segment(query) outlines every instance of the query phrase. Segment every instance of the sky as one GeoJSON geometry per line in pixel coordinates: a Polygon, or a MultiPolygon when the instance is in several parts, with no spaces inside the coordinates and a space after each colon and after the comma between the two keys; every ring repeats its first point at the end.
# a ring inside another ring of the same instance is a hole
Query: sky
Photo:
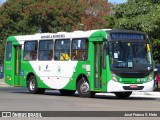
{"type": "Polygon", "coordinates": [[[120,3],[124,3],[128,1],[126,0],[108,0],[108,2],[119,4],[120,3]]]}
{"type": "Polygon", "coordinates": [[[0,0],[0,7],[5,1],[7,0],[0,0]]]}

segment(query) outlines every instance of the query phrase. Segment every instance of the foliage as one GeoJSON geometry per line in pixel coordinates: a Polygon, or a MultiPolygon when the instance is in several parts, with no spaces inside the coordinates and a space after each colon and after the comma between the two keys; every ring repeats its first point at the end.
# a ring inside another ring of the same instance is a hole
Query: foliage
{"type": "Polygon", "coordinates": [[[149,36],[153,44],[154,49],[153,54],[154,52],[154,59],[159,59],[160,61],[160,50],[159,52],[160,44],[160,8],[160,4],[159,0],[128,0],[128,2],[123,4],[116,5],[114,8],[115,14],[113,15],[107,16],[106,19],[108,22],[108,24],[111,28],[116,29],[125,29],[141,31],[146,32],[149,36]]]}
{"type": "Polygon", "coordinates": [[[2,44],[0,46],[0,56],[3,57],[4,53],[4,48],[7,37],[12,35],[33,34],[39,31],[44,32],[52,32],[67,31],[71,31],[79,29],[81,24],[84,24],[85,30],[99,28],[104,28],[105,26],[104,15],[108,9],[107,2],[103,0],[49,0],[7,0],[0,8],[0,39],[2,40],[2,44]]]}
{"type": "Polygon", "coordinates": [[[98,3],[97,0],[80,0],[80,1],[83,6],[83,15],[81,16],[81,20],[79,24],[77,24],[76,28],[83,27],[80,29],[85,30],[98,29],[102,29],[107,27],[106,24],[105,17],[107,13],[108,15],[110,8],[110,4],[109,4],[104,0],[98,0],[98,3]],[[81,25],[83,26],[80,26],[81,25]]]}

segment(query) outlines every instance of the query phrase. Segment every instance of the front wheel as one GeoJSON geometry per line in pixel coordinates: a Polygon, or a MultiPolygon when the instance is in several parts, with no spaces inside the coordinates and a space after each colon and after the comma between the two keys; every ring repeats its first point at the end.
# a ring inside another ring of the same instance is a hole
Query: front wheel
{"type": "Polygon", "coordinates": [[[77,90],[79,94],[80,97],[94,97],[95,93],[96,92],[92,92],[91,93],[90,88],[88,81],[87,82],[86,78],[83,77],[78,81],[77,86],[77,90]]]}
{"type": "Polygon", "coordinates": [[[114,94],[119,98],[124,99],[129,97],[132,93],[133,92],[115,92],[114,94]]]}
{"type": "Polygon", "coordinates": [[[43,94],[45,91],[46,90],[42,88],[38,88],[37,81],[35,77],[35,75],[34,77],[33,75],[29,77],[27,84],[29,91],[31,94],[43,94]]]}

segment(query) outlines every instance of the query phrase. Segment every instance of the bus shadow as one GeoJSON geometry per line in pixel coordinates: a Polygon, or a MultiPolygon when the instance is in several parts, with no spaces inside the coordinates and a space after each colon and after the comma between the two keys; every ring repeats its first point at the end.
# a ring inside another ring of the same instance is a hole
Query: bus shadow
{"type": "Polygon", "coordinates": [[[105,96],[101,95],[97,95],[93,98],[98,99],[103,99],[114,100],[112,99],[117,100],[155,100],[159,98],[155,98],[143,97],[135,97],[131,96],[127,98],[123,99],[119,98],[115,96],[107,95],[105,96]]]}
{"type": "MultiPolygon", "coordinates": [[[[130,96],[130,97],[125,99],[121,99],[113,95],[96,95],[92,98],[83,98],[86,99],[100,99],[115,100],[155,100],[160,98],[156,98],[142,97],[138,97],[130,96]]],[[[60,91],[48,91],[50,92],[45,92],[44,96],[45,95],[50,96],[61,96],[65,97],[58,92],[60,91]]],[[[84,97],[79,97],[78,93],[73,94],[75,95],[69,96],[65,96],[68,97],[77,97],[82,98],[84,97]]]]}
{"type": "Polygon", "coordinates": [[[52,96],[67,97],[74,97],[79,98],[77,97],[85,99],[100,99],[115,100],[153,100],[160,99],[160,98],[151,98],[148,96],[149,97],[138,96],[140,97],[134,96],[131,95],[129,98],[123,99],[121,99],[113,95],[97,95],[97,94],[92,98],[86,98],[80,97],[79,96],[77,92],[73,95],[71,96],[65,96],[61,95],[59,91],[57,90],[45,90],[47,91],[43,94],[30,94],[27,88],[11,88],[10,90],[6,88],[6,91],[12,93],[26,94],[35,95],[47,96],[51,96],[52,98],[52,96]]]}

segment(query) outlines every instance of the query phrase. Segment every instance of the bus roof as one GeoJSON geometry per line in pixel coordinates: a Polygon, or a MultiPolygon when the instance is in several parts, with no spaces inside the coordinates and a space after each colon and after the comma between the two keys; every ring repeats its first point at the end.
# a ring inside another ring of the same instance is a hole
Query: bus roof
{"type": "MultiPolygon", "coordinates": [[[[41,40],[46,39],[44,40],[49,39],[61,39],[76,38],[87,38],[91,36],[91,34],[97,31],[103,30],[106,31],[112,30],[110,29],[98,29],[96,30],[81,31],[65,32],[49,33],[38,33],[31,35],[25,35],[13,36],[9,36],[8,38],[9,42],[11,40],[10,37],[12,37],[17,38],[15,39],[19,41],[34,40],[41,40]]],[[[13,39],[12,40],[13,42],[13,39]]]]}

